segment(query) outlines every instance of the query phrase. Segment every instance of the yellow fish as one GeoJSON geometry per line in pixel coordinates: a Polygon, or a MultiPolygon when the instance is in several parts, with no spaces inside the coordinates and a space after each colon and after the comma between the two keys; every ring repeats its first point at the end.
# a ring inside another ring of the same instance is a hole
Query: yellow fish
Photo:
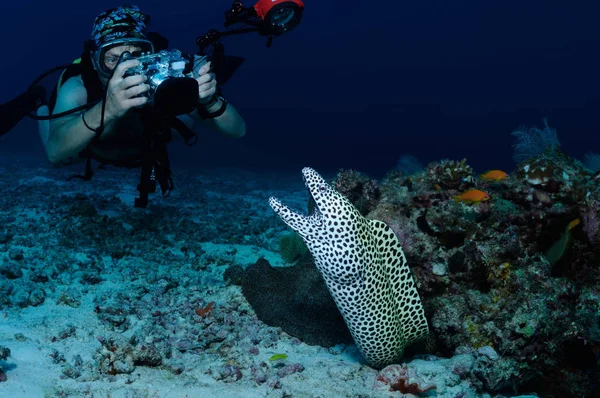
{"type": "Polygon", "coordinates": [[[567,230],[566,228],[567,233],[569,231],[580,223],[580,219],[578,218],[576,218],[567,225],[567,230]]]}
{"type": "Polygon", "coordinates": [[[273,354],[269,359],[269,361],[276,361],[285,360],[288,356],[287,354],[283,353],[273,354]]]}

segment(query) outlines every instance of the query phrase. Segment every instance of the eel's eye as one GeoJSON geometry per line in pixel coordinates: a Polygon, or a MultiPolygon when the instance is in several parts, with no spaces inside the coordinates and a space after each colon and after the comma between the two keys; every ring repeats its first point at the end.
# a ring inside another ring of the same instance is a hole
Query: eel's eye
{"type": "Polygon", "coordinates": [[[327,192],[327,185],[323,184],[320,184],[318,188],[318,189],[320,193],[324,193],[327,192]]]}

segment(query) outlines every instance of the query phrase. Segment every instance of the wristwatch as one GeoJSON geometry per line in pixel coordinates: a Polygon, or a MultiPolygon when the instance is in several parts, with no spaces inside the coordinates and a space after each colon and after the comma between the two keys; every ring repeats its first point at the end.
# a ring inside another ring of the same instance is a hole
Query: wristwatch
{"type": "Polygon", "coordinates": [[[222,97],[218,95],[214,95],[214,97],[209,103],[205,104],[197,104],[196,108],[198,112],[200,117],[202,120],[209,119],[213,119],[222,115],[226,110],[228,102],[222,97]],[[208,108],[209,109],[216,104],[220,100],[222,105],[214,112],[208,112],[208,108]]]}

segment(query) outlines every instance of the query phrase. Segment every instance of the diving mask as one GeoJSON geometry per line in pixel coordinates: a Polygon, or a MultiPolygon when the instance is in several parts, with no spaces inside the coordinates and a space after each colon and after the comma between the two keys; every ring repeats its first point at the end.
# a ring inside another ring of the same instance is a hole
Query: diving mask
{"type": "Polygon", "coordinates": [[[94,67],[102,78],[110,78],[114,70],[118,64],[121,56],[125,51],[129,52],[136,58],[140,56],[154,53],[154,48],[152,42],[143,39],[133,38],[125,38],[114,40],[104,44],[92,53],[92,59],[94,67]]]}

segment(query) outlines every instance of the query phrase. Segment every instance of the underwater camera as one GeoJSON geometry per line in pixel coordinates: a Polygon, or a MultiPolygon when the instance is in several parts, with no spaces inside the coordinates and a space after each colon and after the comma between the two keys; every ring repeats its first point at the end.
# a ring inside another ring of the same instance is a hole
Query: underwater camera
{"type": "Polygon", "coordinates": [[[198,86],[196,80],[186,75],[192,68],[187,65],[191,62],[178,50],[162,50],[157,53],[135,56],[126,51],[120,57],[119,64],[130,59],[135,59],[139,61],[139,65],[125,71],[123,77],[135,75],[145,75],[147,79],[146,83],[150,86],[149,90],[139,95],[148,97],[148,104],[152,105],[154,109],[165,115],[177,115],[187,113],[192,111],[197,100],[198,92],[198,86]]]}
{"type": "Polygon", "coordinates": [[[163,50],[156,54],[142,54],[137,57],[126,51],[122,54],[119,64],[130,59],[137,59],[140,64],[136,67],[130,68],[123,73],[123,78],[134,75],[144,75],[148,78],[147,82],[150,86],[150,90],[145,94],[151,99],[159,86],[166,80],[170,78],[185,77],[183,72],[188,61],[187,59],[183,58],[179,50],[163,50]]]}

